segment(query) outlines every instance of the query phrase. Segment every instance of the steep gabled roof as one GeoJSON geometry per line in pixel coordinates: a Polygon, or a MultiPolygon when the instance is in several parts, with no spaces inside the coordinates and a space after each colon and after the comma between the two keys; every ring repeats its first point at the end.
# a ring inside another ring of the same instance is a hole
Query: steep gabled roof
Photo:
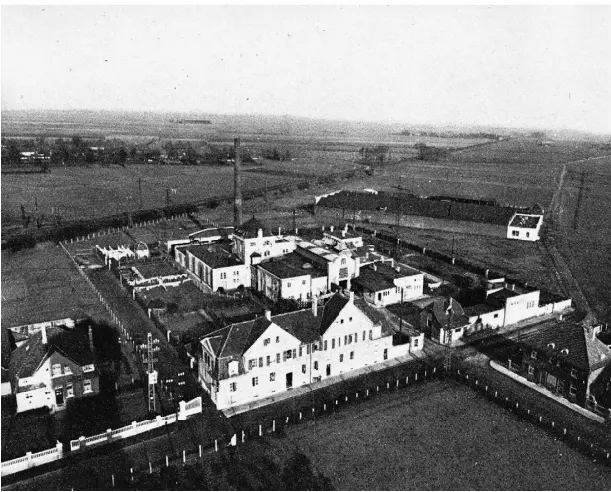
{"type": "Polygon", "coordinates": [[[563,322],[543,329],[528,336],[523,340],[524,344],[550,356],[555,356],[578,368],[591,371],[604,366],[611,360],[611,351],[593,335],[591,330],[581,325],[568,322],[563,322]]]}
{"type": "Polygon", "coordinates": [[[12,379],[32,376],[44,361],[55,351],[61,354],[80,366],[94,363],[94,358],[90,348],[88,335],[86,331],[80,328],[72,329],[64,327],[51,327],[46,329],[48,344],[42,344],[42,332],[37,333],[21,346],[14,350],[9,365],[9,369],[12,379]]]}
{"type": "Polygon", "coordinates": [[[326,331],[337,318],[342,309],[349,303],[349,299],[343,296],[339,292],[332,296],[329,300],[324,307],[320,325],[319,330],[320,335],[323,335],[326,331]]]}
{"type": "Polygon", "coordinates": [[[440,326],[445,328],[449,326],[452,329],[458,328],[469,324],[468,318],[464,315],[464,311],[461,305],[453,298],[448,299],[436,300],[432,305],[427,308],[433,313],[435,319],[440,326]],[[452,310],[452,314],[450,317],[450,308],[452,310]]]}

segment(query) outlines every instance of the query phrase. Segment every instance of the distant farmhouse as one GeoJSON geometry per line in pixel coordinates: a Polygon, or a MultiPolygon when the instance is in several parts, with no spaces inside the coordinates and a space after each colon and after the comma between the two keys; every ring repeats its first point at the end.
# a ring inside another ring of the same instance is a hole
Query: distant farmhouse
{"type": "Polygon", "coordinates": [[[202,386],[210,395],[218,410],[250,402],[284,392],[291,389],[407,354],[411,350],[421,350],[423,342],[422,336],[413,337],[410,342],[400,345],[393,345],[393,331],[385,316],[361,300],[355,300],[352,292],[349,298],[338,293],[332,296],[319,314],[317,302],[312,303],[313,308],[272,317],[269,312],[256,320],[227,326],[208,335],[201,341],[202,351],[199,368],[199,379],[202,386]]]}
{"type": "Polygon", "coordinates": [[[508,224],[507,231],[507,238],[512,239],[517,239],[527,241],[536,241],[540,239],[539,233],[543,222],[543,214],[535,214],[515,213],[508,224]]]}

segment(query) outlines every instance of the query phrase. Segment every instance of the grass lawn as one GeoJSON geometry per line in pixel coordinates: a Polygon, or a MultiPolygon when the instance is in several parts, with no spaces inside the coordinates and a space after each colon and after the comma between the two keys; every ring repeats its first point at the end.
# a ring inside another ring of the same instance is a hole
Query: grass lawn
{"type": "Polygon", "coordinates": [[[347,408],[336,414],[287,429],[285,439],[268,439],[278,454],[289,456],[295,448],[301,449],[310,459],[315,469],[333,481],[333,485],[340,490],[395,490],[399,489],[428,490],[450,490],[465,489],[488,490],[508,489],[515,490],[608,490],[611,485],[611,470],[603,465],[593,463],[581,454],[532,425],[522,420],[469,389],[452,382],[431,382],[425,385],[381,397],[368,403],[347,408]]]}

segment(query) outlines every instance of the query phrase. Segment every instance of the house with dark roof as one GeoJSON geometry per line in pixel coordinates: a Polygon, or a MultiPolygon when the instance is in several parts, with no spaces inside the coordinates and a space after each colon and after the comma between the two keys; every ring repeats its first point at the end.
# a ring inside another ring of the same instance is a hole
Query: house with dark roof
{"type": "Polygon", "coordinates": [[[43,327],[41,331],[28,339],[25,343],[12,352],[8,370],[13,389],[16,396],[17,413],[38,408],[47,407],[53,411],[65,410],[68,399],[91,396],[99,392],[99,376],[94,362],[93,345],[91,330],[87,331],[81,327],[71,328],[59,326],[55,327],[43,327]]]}
{"type": "Polygon", "coordinates": [[[175,259],[190,275],[193,280],[202,284],[211,291],[236,289],[241,285],[249,288],[251,284],[251,273],[250,266],[245,264],[237,257],[229,251],[230,243],[220,243],[207,245],[193,245],[175,248],[175,259]]]}
{"type": "Polygon", "coordinates": [[[355,300],[353,294],[347,297],[338,293],[329,299],[321,309],[315,301],[311,309],[273,316],[268,311],[264,316],[251,321],[230,325],[211,333],[200,341],[202,353],[199,365],[199,380],[204,390],[208,392],[219,410],[264,398],[324,379],[407,354],[411,344],[393,345],[393,325],[388,319],[361,299],[355,300]]]}
{"type": "Polygon", "coordinates": [[[362,290],[365,300],[376,306],[386,306],[391,304],[395,304],[422,296],[423,292],[424,274],[418,270],[402,265],[392,266],[382,262],[372,264],[368,266],[360,268],[359,275],[355,282],[362,290]]]}
{"type": "Polygon", "coordinates": [[[600,327],[587,327],[579,324],[568,322],[561,322],[553,326],[543,329],[524,338],[519,344],[522,360],[518,370],[520,375],[530,381],[545,387],[552,392],[582,406],[586,406],[587,402],[591,399],[591,388],[596,383],[611,360],[611,350],[595,336],[600,332],[600,327]]]}
{"type": "Polygon", "coordinates": [[[530,214],[517,212],[510,218],[507,228],[507,238],[512,239],[516,239],[526,241],[536,241],[540,239],[540,230],[543,223],[543,214],[530,213],[530,214]]]}
{"type": "Polygon", "coordinates": [[[253,265],[270,258],[282,256],[287,254],[295,250],[295,241],[293,237],[282,235],[282,230],[278,227],[278,234],[273,234],[271,227],[268,224],[257,219],[253,216],[251,219],[245,222],[234,230],[233,235],[233,252],[244,263],[248,265],[253,265]]]}
{"type": "Polygon", "coordinates": [[[259,264],[253,268],[253,275],[256,289],[272,300],[285,299],[294,299],[304,301],[327,293],[327,272],[318,265],[310,262],[305,258],[294,252],[280,258],[276,258],[259,264]]]}

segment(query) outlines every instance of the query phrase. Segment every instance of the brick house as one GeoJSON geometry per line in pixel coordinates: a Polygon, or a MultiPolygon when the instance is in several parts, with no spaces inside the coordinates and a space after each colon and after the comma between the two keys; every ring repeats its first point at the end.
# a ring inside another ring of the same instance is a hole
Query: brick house
{"type": "Polygon", "coordinates": [[[47,406],[52,411],[65,410],[68,399],[86,397],[99,393],[99,376],[94,361],[92,334],[82,327],[70,328],[59,326],[55,327],[43,327],[41,331],[32,336],[22,345],[12,352],[9,367],[9,375],[16,398],[17,413],[47,406]]]}
{"type": "Polygon", "coordinates": [[[611,360],[611,350],[602,343],[596,336],[600,328],[585,327],[576,323],[563,322],[530,335],[519,343],[523,361],[518,369],[519,374],[528,380],[545,387],[550,391],[568,400],[584,407],[590,395],[591,386],[597,379],[611,360]]]}

